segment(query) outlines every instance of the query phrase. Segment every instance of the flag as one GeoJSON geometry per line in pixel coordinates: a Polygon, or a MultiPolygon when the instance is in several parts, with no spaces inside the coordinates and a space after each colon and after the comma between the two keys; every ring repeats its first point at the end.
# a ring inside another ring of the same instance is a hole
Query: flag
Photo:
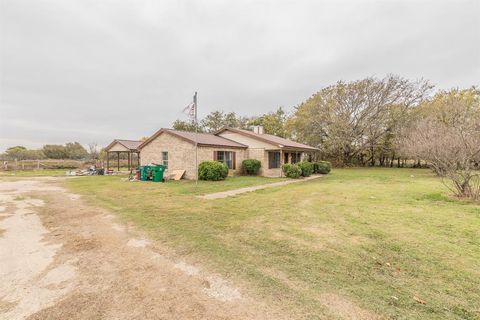
{"type": "Polygon", "coordinates": [[[183,109],[182,112],[188,115],[192,121],[195,120],[195,106],[193,102],[192,102],[183,109]]]}

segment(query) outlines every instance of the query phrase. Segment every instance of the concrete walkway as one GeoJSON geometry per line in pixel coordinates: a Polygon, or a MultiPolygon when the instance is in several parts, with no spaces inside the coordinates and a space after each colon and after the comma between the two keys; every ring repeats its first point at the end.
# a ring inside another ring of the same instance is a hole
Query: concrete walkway
{"type": "Polygon", "coordinates": [[[307,181],[319,178],[322,175],[312,175],[312,176],[300,179],[294,179],[273,183],[243,188],[220,192],[203,195],[197,197],[204,199],[219,199],[240,194],[254,191],[262,189],[270,188],[280,186],[307,181]]]}

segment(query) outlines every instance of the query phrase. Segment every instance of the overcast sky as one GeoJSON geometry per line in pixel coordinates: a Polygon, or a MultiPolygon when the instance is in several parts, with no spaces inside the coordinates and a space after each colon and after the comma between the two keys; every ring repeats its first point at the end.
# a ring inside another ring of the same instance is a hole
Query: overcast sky
{"type": "Polygon", "coordinates": [[[305,100],[316,91],[339,80],[353,80],[368,76],[382,77],[391,72],[412,79],[423,77],[432,81],[439,88],[466,87],[480,83],[480,1],[318,1],[263,1],[95,0],[30,0],[0,0],[0,152],[7,147],[20,144],[29,147],[39,147],[44,144],[77,141],[84,144],[95,142],[103,146],[115,138],[138,139],[172,123],[176,118],[185,118],[181,111],[190,101],[195,90],[199,92],[199,116],[218,109],[248,115],[264,113],[280,106],[291,108],[305,100]]]}

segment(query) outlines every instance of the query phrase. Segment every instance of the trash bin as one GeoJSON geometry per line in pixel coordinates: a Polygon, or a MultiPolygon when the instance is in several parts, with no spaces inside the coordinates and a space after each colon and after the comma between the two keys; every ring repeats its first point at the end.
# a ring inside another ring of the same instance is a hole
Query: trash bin
{"type": "Polygon", "coordinates": [[[163,182],[164,180],[164,172],[166,167],[162,165],[158,165],[150,167],[152,171],[152,180],[155,182],[163,182]]]}
{"type": "Polygon", "coordinates": [[[140,180],[143,181],[147,181],[148,179],[150,168],[149,166],[141,166],[139,167],[140,171],[140,180]]]}

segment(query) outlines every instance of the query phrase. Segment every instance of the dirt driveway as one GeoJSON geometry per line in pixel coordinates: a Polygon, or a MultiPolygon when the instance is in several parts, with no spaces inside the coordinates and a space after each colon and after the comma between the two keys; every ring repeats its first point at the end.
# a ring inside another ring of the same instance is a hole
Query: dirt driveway
{"type": "Polygon", "coordinates": [[[279,311],[249,296],[242,290],[218,275],[210,273],[200,266],[190,264],[174,255],[166,248],[145,238],[133,227],[120,224],[110,212],[89,205],[78,196],[60,187],[57,180],[52,178],[34,178],[19,180],[0,180],[0,319],[227,319],[283,319],[279,311]]]}

